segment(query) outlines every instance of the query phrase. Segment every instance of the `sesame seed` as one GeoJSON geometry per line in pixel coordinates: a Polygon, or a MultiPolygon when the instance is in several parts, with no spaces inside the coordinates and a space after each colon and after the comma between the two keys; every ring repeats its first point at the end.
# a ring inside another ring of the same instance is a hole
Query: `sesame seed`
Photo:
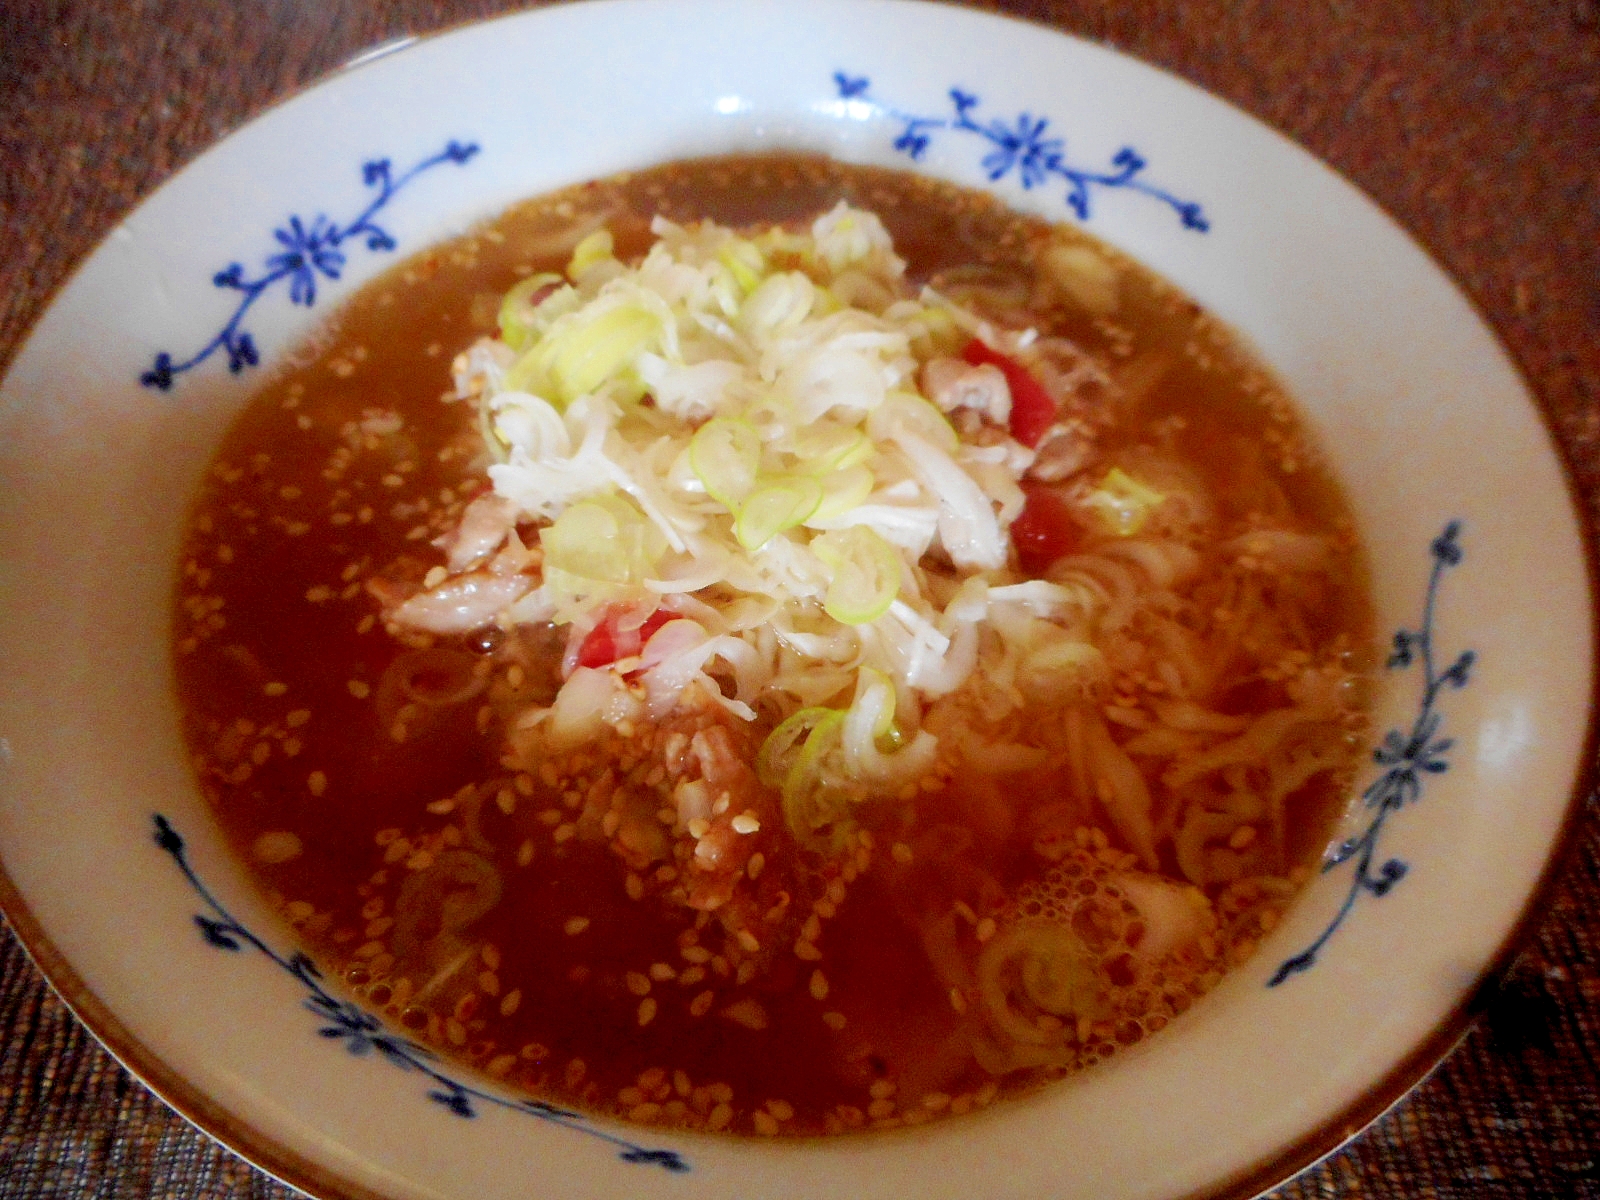
{"type": "Polygon", "coordinates": [[[757,832],[761,827],[759,819],[753,812],[746,811],[734,817],[731,823],[733,830],[742,835],[748,835],[757,832]]]}
{"type": "Polygon", "coordinates": [[[777,1119],[768,1112],[759,1110],[752,1115],[752,1122],[756,1132],[765,1136],[772,1136],[779,1132],[779,1124],[777,1119]]]}
{"type": "Polygon", "coordinates": [[[346,682],[346,686],[350,695],[358,699],[365,699],[370,695],[371,689],[370,685],[363,681],[353,679],[346,682]]]}
{"type": "Polygon", "coordinates": [[[519,1007],[522,999],[522,989],[514,989],[502,997],[499,1006],[499,1012],[504,1017],[508,1017],[514,1014],[519,1007]]]}
{"type": "Polygon", "coordinates": [[[654,1093],[661,1089],[666,1082],[667,1074],[664,1068],[658,1067],[653,1067],[639,1073],[637,1079],[638,1085],[647,1091],[654,1093]]]}
{"type": "Polygon", "coordinates": [[[275,831],[261,834],[253,843],[253,853],[258,860],[271,864],[275,864],[287,862],[299,856],[303,850],[302,840],[295,834],[288,831],[275,831]]]}
{"type": "Polygon", "coordinates": [[[645,1026],[651,1023],[656,1014],[658,1005],[656,999],[647,997],[640,1002],[637,1013],[637,1018],[639,1026],[645,1026]]]}
{"type": "MultiPolygon", "coordinates": [[[[302,922],[310,918],[315,912],[314,906],[306,901],[298,900],[291,902],[285,906],[285,914],[291,922],[302,922]]],[[[380,943],[376,949],[368,953],[376,953],[381,947],[380,943]]],[[[356,953],[361,956],[361,949],[356,953]]]]}
{"type": "Polygon", "coordinates": [[[650,978],[643,974],[635,971],[628,971],[625,976],[625,984],[628,990],[637,996],[645,996],[650,992],[652,984],[650,978]]]}
{"type": "Polygon", "coordinates": [[[828,981],[820,968],[813,971],[809,982],[809,990],[812,997],[819,1001],[824,1000],[829,992],[828,981]]]}
{"type": "Polygon", "coordinates": [[[696,995],[689,1004],[689,1011],[692,1016],[703,1017],[710,1009],[714,1001],[714,993],[710,990],[705,990],[696,995]]]}
{"type": "Polygon", "coordinates": [[[317,770],[310,773],[307,779],[307,787],[313,796],[320,797],[325,793],[327,786],[327,778],[324,772],[317,770]]]}
{"type": "Polygon", "coordinates": [[[765,1008],[756,1000],[747,997],[736,1001],[721,1011],[723,1016],[751,1030],[759,1031],[768,1028],[769,1020],[765,1008]]]}
{"type": "Polygon", "coordinates": [[[822,1020],[832,1030],[839,1031],[845,1028],[847,1021],[843,1013],[830,1010],[822,1014],[822,1020]]]}
{"type": "Polygon", "coordinates": [[[716,1105],[711,1111],[707,1124],[708,1129],[715,1131],[725,1128],[731,1123],[734,1115],[731,1106],[725,1102],[716,1105]]]}
{"type": "Polygon", "coordinates": [[[286,684],[274,681],[266,684],[263,689],[265,695],[273,697],[284,695],[288,689],[286,684]]]}
{"type": "Polygon", "coordinates": [[[891,855],[898,863],[907,864],[913,862],[913,853],[911,847],[903,842],[894,842],[891,847],[891,855]]]}
{"type": "Polygon", "coordinates": [[[563,927],[565,933],[569,936],[575,936],[584,932],[590,926],[590,919],[582,916],[576,916],[567,919],[563,927]]]}

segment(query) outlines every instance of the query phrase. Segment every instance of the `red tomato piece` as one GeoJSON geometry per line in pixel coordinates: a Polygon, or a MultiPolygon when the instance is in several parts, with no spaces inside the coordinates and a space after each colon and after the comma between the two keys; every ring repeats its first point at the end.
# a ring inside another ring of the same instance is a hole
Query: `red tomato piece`
{"type": "Polygon", "coordinates": [[[1036,447],[1057,416],[1057,403],[1035,376],[1019,363],[975,338],[964,347],[961,357],[971,365],[992,365],[998,368],[1006,378],[1011,395],[1010,432],[1017,441],[1029,447],[1036,447]]]}
{"type": "Polygon", "coordinates": [[[1027,499],[1023,510],[1010,526],[1010,535],[1018,553],[1019,562],[1025,572],[1032,577],[1039,577],[1058,559],[1072,552],[1079,542],[1079,532],[1070,507],[1059,491],[1049,486],[1025,482],[1021,485],[1027,499]]]}
{"type": "Polygon", "coordinates": [[[675,617],[674,613],[664,609],[657,609],[637,628],[623,630],[619,626],[626,610],[613,610],[607,613],[586,637],[579,650],[578,666],[598,668],[639,654],[654,633],[675,617]]]}

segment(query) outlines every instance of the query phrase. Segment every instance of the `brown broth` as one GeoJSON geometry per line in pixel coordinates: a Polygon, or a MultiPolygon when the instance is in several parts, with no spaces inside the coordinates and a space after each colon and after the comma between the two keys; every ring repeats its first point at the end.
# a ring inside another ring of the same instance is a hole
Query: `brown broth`
{"type": "MultiPolygon", "coordinates": [[[[1026,286],[1040,320],[1131,378],[1154,361],[1166,367],[1139,401],[1140,428],[1167,420],[1176,446],[1205,472],[1228,515],[1279,504],[1340,535],[1350,554],[1350,583],[1313,606],[1323,641],[1357,652],[1369,642],[1364,582],[1346,508],[1281,391],[1228,334],[1162,281],[1118,257],[1123,298],[1115,322],[1092,317],[1045,286],[1034,265],[1042,239],[1088,240],[1007,211],[990,198],[906,174],[783,155],[674,165],[584,186],[520,206],[466,236],[410,259],[358,293],[291,368],[265,386],[227,435],[194,508],[178,586],[177,673],[196,772],[237,850],[303,942],[377,1012],[465,1062],[550,1099],[649,1122],[748,1132],[808,1133],[907,1123],[971,1108],[1060,1072],[1060,1067],[996,1079],[949,1049],[962,1017],[930,967],[914,918],[925,891],[960,898],[964,857],[941,860],[930,832],[948,823],[981,829],[988,797],[963,783],[923,797],[909,830],[885,822],[841,906],[819,885],[809,899],[834,908],[815,962],[780,952],[760,979],[741,989],[729,963],[697,948],[691,915],[631,899],[627,872],[603,844],[562,836],[577,808],[558,781],[505,768],[476,702],[407,723],[380,681],[403,646],[386,631],[364,584],[399,559],[438,562],[429,541],[450,529],[480,485],[471,475],[477,434],[466,405],[441,403],[453,354],[491,327],[499,296],[523,275],[564,266],[579,215],[605,214],[623,257],[646,246],[651,215],[739,224],[808,218],[843,197],[880,213],[916,278],[975,264],[1026,286]],[[443,1005],[416,997],[392,919],[404,878],[482,838],[503,881],[503,895],[454,942],[473,962],[455,971],[443,1005]],[[740,994],[759,998],[766,1028],[749,1028],[724,1012],[740,994]],[[461,792],[492,779],[475,829],[467,829],[461,792]],[[1269,479],[1270,492],[1242,495],[1229,476],[1269,479]]],[[[1222,902],[1263,916],[1220,951],[1216,966],[1174,984],[1156,1020],[1097,1034],[1083,1065],[1155,1029],[1246,954],[1282,907],[1240,894],[1222,902]]],[[[1325,776],[1296,797],[1290,847],[1298,881],[1323,842],[1346,779],[1325,776]]],[[[983,870],[1012,889],[1038,869],[1002,838],[983,870]]],[[[493,685],[533,698],[552,681],[522,671],[493,685]]],[[[1119,849],[1102,834],[1078,838],[1085,855],[1114,862],[1119,849]]],[[[1018,781],[1046,800],[1061,782],[1037,777],[1018,781]]],[[[976,909],[954,935],[982,938],[976,909]]]]}

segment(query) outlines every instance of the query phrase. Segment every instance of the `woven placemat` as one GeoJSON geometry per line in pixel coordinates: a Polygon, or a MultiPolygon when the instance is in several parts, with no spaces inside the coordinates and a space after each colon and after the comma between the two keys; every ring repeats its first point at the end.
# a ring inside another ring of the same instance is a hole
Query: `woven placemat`
{"type": "MultiPolygon", "coordinates": [[[[985,6],[1102,40],[1179,73],[1269,121],[1351,177],[1408,227],[1464,286],[1515,355],[1545,407],[1589,512],[1600,502],[1600,15],[1593,0],[1271,3],[1266,0],[1196,0],[1180,5],[1019,0],[985,6]]],[[[185,0],[12,0],[0,9],[0,368],[74,265],[132,204],[225,131],[368,46],[406,33],[425,33],[503,8],[469,0],[330,0],[324,3],[185,0]]],[[[1590,805],[1542,921],[1474,1029],[1429,1080],[1352,1144],[1273,1194],[1285,1200],[1371,1195],[1460,1200],[1482,1197],[1600,1197],[1600,976],[1594,932],[1600,912],[1600,807],[1590,805]]],[[[128,1075],[96,1044],[50,991],[7,931],[0,932],[0,1200],[95,1197],[285,1198],[294,1195],[188,1126],[128,1075]]]]}

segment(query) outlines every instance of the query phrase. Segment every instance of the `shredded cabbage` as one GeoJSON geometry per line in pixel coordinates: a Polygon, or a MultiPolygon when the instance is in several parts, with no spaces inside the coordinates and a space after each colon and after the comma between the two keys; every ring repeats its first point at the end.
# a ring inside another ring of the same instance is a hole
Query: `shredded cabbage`
{"type": "MultiPolygon", "coordinates": [[[[652,711],[695,678],[711,686],[743,654],[739,702],[798,715],[812,696],[854,698],[837,753],[806,740],[815,763],[838,763],[876,787],[898,786],[932,766],[934,739],[916,729],[923,700],[958,688],[977,664],[975,628],[986,618],[987,591],[965,592],[959,619],[940,599],[949,589],[928,570],[1005,589],[1022,581],[1010,564],[1007,527],[1022,505],[1016,481],[1030,454],[993,426],[983,448],[971,447],[918,387],[922,362],[958,347],[961,332],[983,323],[930,291],[914,297],[886,231],[876,215],[841,204],[802,231],[773,228],[750,237],[710,222],[685,227],[657,218],[653,248],[634,266],[618,262],[610,233],[595,230],[577,244],[564,276],[537,274],[514,287],[500,306],[500,338],[482,341],[457,360],[458,389],[483,412],[494,490],[517,507],[517,520],[542,523],[543,583],[518,608],[590,629],[606,606],[670,602],[722,648],[653,664],[644,679],[652,711]],[[884,686],[909,723],[902,745],[861,739],[858,707],[882,708],[884,686]],[[770,620],[725,633],[706,614],[758,602],[770,620]]],[[[829,788],[789,786],[813,823],[822,817],[829,788]]],[[[1029,603],[1049,609],[1062,588],[1047,584],[1029,603]]]]}
{"type": "MultiPolygon", "coordinates": [[[[1003,330],[931,289],[913,291],[880,219],[843,203],[800,230],[775,227],[749,235],[709,222],[683,226],[657,217],[652,248],[635,264],[618,261],[610,232],[594,229],[576,245],[564,275],[536,274],[513,287],[500,305],[498,338],[480,340],[456,359],[457,394],[476,404],[492,458],[487,474],[515,524],[538,525],[540,582],[500,616],[570,625],[570,648],[620,612],[634,631],[663,608],[640,652],[608,668],[579,667],[569,647],[566,680],[545,724],[564,743],[593,730],[596,715],[664,717],[692,684],[741,719],[773,722],[757,763],[760,777],[780,794],[791,831],[813,844],[846,828],[861,801],[904,793],[939,767],[941,739],[922,725],[934,702],[957,693],[979,724],[944,730],[949,758],[1036,764],[1044,753],[1002,722],[1040,701],[1085,702],[1128,663],[1112,653],[1147,577],[1163,588],[1194,572],[1196,553],[1177,540],[1135,536],[1188,501],[1171,478],[1139,460],[1081,475],[1060,493],[1100,552],[1059,557],[1043,580],[1021,572],[1009,530],[1030,501],[1022,480],[1036,456],[1008,431],[1009,393],[975,409],[960,399],[961,350],[973,337],[1017,355],[1038,343],[1033,329],[1003,330]]],[[[1153,803],[1143,780],[1090,706],[1078,722],[1076,770],[1135,854],[1154,859],[1153,803]]],[[[1314,541],[1268,530],[1239,539],[1237,555],[1296,569],[1316,561],[1314,541]]],[[[1141,619],[1171,646],[1179,687],[1210,669],[1190,649],[1180,622],[1149,613],[1141,619]]]]}

